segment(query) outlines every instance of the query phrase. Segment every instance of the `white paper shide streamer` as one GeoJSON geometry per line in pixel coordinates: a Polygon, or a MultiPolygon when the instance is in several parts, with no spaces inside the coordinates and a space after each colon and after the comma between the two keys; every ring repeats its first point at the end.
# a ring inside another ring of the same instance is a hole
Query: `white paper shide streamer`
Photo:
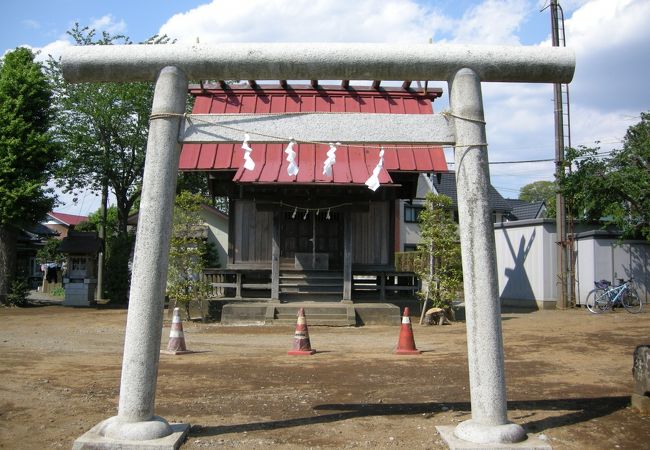
{"type": "Polygon", "coordinates": [[[336,161],[336,154],[337,146],[342,145],[338,142],[335,144],[331,143],[329,144],[330,148],[326,154],[328,158],[324,162],[323,175],[332,176],[332,167],[336,161]]]}
{"type": "Polygon", "coordinates": [[[297,143],[292,138],[285,150],[287,157],[286,159],[289,164],[287,168],[287,172],[289,176],[294,176],[298,174],[299,170],[295,160],[297,153],[293,150],[293,146],[297,143]]]}
{"type": "Polygon", "coordinates": [[[243,160],[244,158],[244,169],[253,171],[255,167],[255,163],[251,157],[252,149],[249,145],[248,142],[250,138],[249,134],[245,134],[243,143],[241,147],[244,151],[243,160]]]}
{"type": "Polygon", "coordinates": [[[371,175],[365,183],[371,191],[376,191],[380,184],[378,177],[382,167],[383,167],[383,163],[384,149],[382,148],[379,153],[379,160],[373,171],[371,175]]]}

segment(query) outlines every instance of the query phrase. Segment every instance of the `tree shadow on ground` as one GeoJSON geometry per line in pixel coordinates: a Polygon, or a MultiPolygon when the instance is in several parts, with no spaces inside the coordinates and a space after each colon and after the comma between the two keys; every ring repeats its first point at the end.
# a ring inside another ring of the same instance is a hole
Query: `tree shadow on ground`
{"type": "MultiPolygon", "coordinates": [[[[375,416],[408,415],[427,414],[434,415],[442,412],[443,407],[449,411],[469,413],[471,409],[469,402],[431,402],[427,403],[379,404],[326,404],[313,406],[314,411],[340,411],[338,412],[306,417],[241,424],[214,426],[193,425],[189,434],[194,437],[204,437],[235,433],[251,432],[262,430],[273,430],[300,426],[330,423],[357,418],[375,416]]],[[[509,412],[518,411],[557,411],[557,415],[527,422],[515,419],[529,433],[538,433],[548,429],[576,424],[611,414],[628,406],[630,401],[630,396],[584,398],[572,399],[552,399],[508,402],[509,412]]],[[[522,419],[534,416],[532,413],[518,417],[522,419]]]]}

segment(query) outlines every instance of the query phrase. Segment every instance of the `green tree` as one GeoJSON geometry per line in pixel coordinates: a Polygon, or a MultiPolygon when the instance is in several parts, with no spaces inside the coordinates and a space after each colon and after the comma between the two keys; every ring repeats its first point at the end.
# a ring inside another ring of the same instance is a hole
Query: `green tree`
{"type": "Polygon", "coordinates": [[[59,248],[61,244],[61,240],[54,238],[49,238],[45,243],[36,253],[36,259],[39,264],[43,264],[52,262],[62,264],[66,259],[64,254],[60,252],[59,248]]]}
{"type": "MultiPolygon", "coordinates": [[[[114,193],[117,207],[119,234],[127,235],[127,219],[131,210],[139,200],[154,87],[152,82],[127,83],[92,83],[70,84],[63,79],[59,61],[50,57],[46,70],[52,82],[57,118],[53,130],[58,140],[65,145],[66,151],[57,175],[61,185],[68,193],[78,189],[88,189],[100,192],[105,184],[114,193]]],[[[95,30],[76,24],[68,33],[78,45],[98,45],[131,44],[129,38],[122,35],[111,35],[105,32],[98,36],[95,30]]],[[[168,43],[168,38],[156,36],[144,42],[153,44],[168,43]]]]}
{"type": "Polygon", "coordinates": [[[557,192],[556,183],[551,181],[545,181],[536,181],[523,186],[520,190],[519,199],[529,202],[537,202],[544,201],[547,209],[547,217],[555,217],[555,209],[556,199],[555,197],[557,192]]]}
{"type": "Polygon", "coordinates": [[[623,237],[650,240],[650,112],[641,114],[641,121],[628,129],[623,142],[623,148],[604,155],[598,147],[590,148],[582,146],[576,149],[568,149],[567,158],[573,164],[574,169],[565,178],[562,184],[562,193],[571,201],[574,217],[582,220],[600,223],[604,226],[613,225],[623,232],[623,237]]]}
{"type": "MultiPolygon", "coordinates": [[[[53,87],[57,121],[52,129],[56,137],[67,149],[56,175],[59,185],[68,193],[80,189],[102,192],[102,198],[106,200],[109,188],[116,197],[117,225],[117,235],[112,240],[113,250],[106,248],[105,275],[105,285],[112,302],[126,303],[130,277],[128,263],[133,237],[129,235],[127,220],[132,209],[137,208],[140,199],[149,123],[153,97],[154,85],[148,82],[130,83],[93,83],[69,84],[63,79],[59,61],[50,57],[47,66],[47,72],[53,87]],[[111,250],[113,256],[110,262],[108,255],[111,250]]],[[[114,35],[104,32],[100,35],[93,29],[76,24],[68,33],[78,45],[96,45],[131,44],[129,38],[123,35],[114,35]]],[[[155,36],[145,42],[149,44],[166,44],[169,40],[165,37],[155,36]]],[[[109,237],[98,229],[107,242],[109,237]]]]}
{"type": "Polygon", "coordinates": [[[200,212],[203,199],[200,194],[193,194],[187,191],[183,191],[176,197],[174,213],[167,286],[167,294],[174,304],[184,306],[188,320],[190,316],[190,301],[203,301],[207,296],[209,286],[203,279],[206,249],[206,244],[204,236],[205,228],[200,212]]]}
{"type": "Polygon", "coordinates": [[[462,284],[462,270],[460,248],[457,227],[453,220],[452,214],[453,204],[451,199],[444,195],[428,193],[425,198],[425,207],[420,214],[421,242],[418,246],[418,250],[430,264],[421,265],[416,269],[419,277],[423,282],[423,289],[419,294],[422,299],[431,301],[434,306],[449,310],[453,300],[457,298],[462,284]]]}
{"type": "Polygon", "coordinates": [[[5,300],[15,272],[16,260],[16,242],[19,228],[39,222],[52,208],[55,200],[52,195],[52,190],[44,188],[59,158],[58,147],[54,144],[48,131],[52,117],[51,104],[51,90],[39,64],[35,62],[33,53],[25,48],[19,48],[4,55],[4,60],[0,62],[0,302],[5,300]]]}
{"type": "MultiPolygon", "coordinates": [[[[98,209],[97,211],[89,214],[87,220],[78,224],[75,228],[76,231],[93,231],[97,232],[102,225],[103,219],[102,209],[98,209]]],[[[107,239],[111,236],[119,234],[120,230],[118,219],[118,214],[117,207],[113,205],[107,208],[106,213],[106,231],[107,239]]]]}

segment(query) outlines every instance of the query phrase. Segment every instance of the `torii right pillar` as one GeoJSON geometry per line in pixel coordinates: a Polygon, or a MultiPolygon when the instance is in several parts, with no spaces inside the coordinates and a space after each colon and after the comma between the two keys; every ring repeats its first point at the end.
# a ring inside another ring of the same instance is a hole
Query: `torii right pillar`
{"type": "Polygon", "coordinates": [[[477,74],[469,69],[460,69],[449,81],[450,103],[456,132],[455,161],[461,249],[464,279],[469,375],[472,418],[459,424],[453,432],[456,437],[463,440],[483,444],[498,444],[519,442],[527,438],[523,427],[508,421],[503,347],[495,244],[491,211],[489,207],[489,172],[481,82],[477,74]]]}

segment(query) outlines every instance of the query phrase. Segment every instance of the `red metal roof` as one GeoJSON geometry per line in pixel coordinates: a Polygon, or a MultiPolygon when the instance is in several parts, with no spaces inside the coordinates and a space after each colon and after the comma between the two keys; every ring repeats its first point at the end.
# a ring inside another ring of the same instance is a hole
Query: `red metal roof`
{"type": "MultiPolygon", "coordinates": [[[[328,146],[317,144],[300,144],[294,146],[299,172],[295,177],[287,175],[286,144],[250,144],[255,167],[252,171],[243,169],[243,152],[239,144],[184,144],[180,158],[180,170],[222,171],[227,170],[236,171],[232,181],[247,183],[311,183],[364,184],[371,174],[379,159],[379,148],[375,145],[366,147],[342,145],[338,147],[331,177],[322,174],[328,146]]],[[[425,94],[401,89],[389,90],[325,88],[292,88],[288,89],[274,88],[249,89],[242,88],[190,90],[196,97],[193,114],[312,112],[340,112],[418,114],[432,114],[432,100],[441,95],[438,89],[425,94]]],[[[442,147],[394,146],[386,145],[384,163],[378,179],[382,185],[392,183],[389,173],[393,171],[424,172],[448,171],[442,147]]]]}
{"type": "Polygon", "coordinates": [[[58,212],[53,211],[46,214],[49,216],[61,222],[65,225],[76,225],[80,223],[88,220],[88,217],[86,216],[75,215],[58,212]]]}

